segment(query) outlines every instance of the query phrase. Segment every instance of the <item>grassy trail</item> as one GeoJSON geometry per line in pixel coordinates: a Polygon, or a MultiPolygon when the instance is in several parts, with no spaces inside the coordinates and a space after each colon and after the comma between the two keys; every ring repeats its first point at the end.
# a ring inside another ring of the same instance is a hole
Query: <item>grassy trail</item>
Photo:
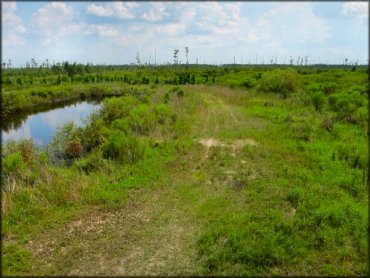
{"type": "Polygon", "coordinates": [[[193,129],[194,140],[200,142],[186,157],[178,157],[183,165],[182,171],[169,170],[170,183],[136,190],[130,193],[130,197],[126,205],[122,208],[109,211],[96,209],[61,228],[50,231],[30,243],[29,247],[43,263],[34,273],[70,275],[170,275],[201,274],[202,270],[197,259],[196,243],[201,229],[209,221],[217,221],[218,212],[229,213],[231,218],[234,212],[243,209],[243,194],[237,189],[238,183],[232,178],[241,162],[238,158],[238,147],[244,144],[242,140],[221,141],[221,132],[234,132],[244,116],[237,114],[237,110],[225,102],[221,95],[203,89],[202,97],[206,106],[197,117],[198,121],[194,123],[193,129]],[[212,156],[215,148],[218,154],[226,158],[227,164],[222,167],[216,167],[212,156]]]}

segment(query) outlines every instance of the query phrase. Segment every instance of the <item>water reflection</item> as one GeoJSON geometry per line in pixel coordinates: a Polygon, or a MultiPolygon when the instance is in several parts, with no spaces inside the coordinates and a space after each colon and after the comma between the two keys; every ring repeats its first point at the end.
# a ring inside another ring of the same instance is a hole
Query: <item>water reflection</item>
{"type": "Polygon", "coordinates": [[[82,120],[87,118],[92,112],[97,110],[100,106],[99,101],[84,101],[52,110],[31,115],[21,118],[15,119],[2,128],[2,142],[4,143],[9,140],[27,139],[32,138],[37,145],[42,145],[50,142],[57,128],[71,121],[78,125],[82,125],[82,120]]]}

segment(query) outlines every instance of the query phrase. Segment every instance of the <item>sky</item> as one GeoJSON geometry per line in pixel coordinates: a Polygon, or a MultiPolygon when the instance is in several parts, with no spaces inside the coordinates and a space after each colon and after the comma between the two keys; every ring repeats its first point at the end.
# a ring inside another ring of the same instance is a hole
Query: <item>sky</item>
{"type": "Polygon", "coordinates": [[[341,64],[346,57],[349,62],[368,63],[368,2],[362,2],[199,2],[60,2],[2,2],[2,61],[7,63],[10,58],[12,66],[21,67],[33,58],[40,64],[48,59],[49,63],[67,61],[80,63],[107,64],[127,64],[136,63],[137,52],[142,63],[173,63],[174,50],[179,49],[179,63],[186,63],[185,47],[189,47],[188,62],[214,64],[235,63],[263,63],[268,64],[272,61],[279,63],[288,63],[291,56],[295,62],[298,57],[308,57],[308,63],[319,63],[341,64]]]}

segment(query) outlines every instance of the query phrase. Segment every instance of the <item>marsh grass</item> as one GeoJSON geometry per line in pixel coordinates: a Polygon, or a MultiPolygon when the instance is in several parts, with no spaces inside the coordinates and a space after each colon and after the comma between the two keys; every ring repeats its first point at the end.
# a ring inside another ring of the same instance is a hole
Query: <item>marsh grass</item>
{"type": "MultiPolygon", "coordinates": [[[[341,70],[299,72],[266,69],[244,70],[222,68],[195,73],[195,83],[183,85],[171,84],[175,73],[168,70],[161,74],[144,72],[117,72],[116,82],[112,72],[104,76],[90,75],[99,80],[109,78],[109,82],[76,84],[60,77],[60,85],[52,85],[52,78],[45,78],[51,93],[39,83],[46,96],[40,95],[22,79],[16,90],[8,83],[6,89],[13,88],[6,97],[11,111],[18,109],[26,99],[48,100],[59,95],[56,88],[70,90],[70,97],[82,87],[85,94],[112,94],[116,97],[105,100],[100,111],[92,115],[83,127],[67,125],[59,129],[52,144],[44,149],[38,149],[30,141],[14,142],[3,147],[2,227],[3,235],[2,271],[6,275],[45,274],[128,274],[259,275],[366,275],[368,227],[368,154],[366,113],[368,101],[364,92],[368,83],[366,73],[341,70]],[[159,238],[169,239],[170,245],[158,244],[159,238]],[[70,163],[55,163],[55,159],[69,159],[70,163]],[[130,86],[143,81],[150,84],[130,86]],[[66,233],[65,227],[72,227],[72,232],[66,233]],[[60,157],[51,156],[57,150],[60,157]],[[127,268],[121,268],[123,258],[127,268]],[[151,265],[141,263],[151,259],[151,265]],[[134,251],[141,247],[145,252],[134,251]],[[125,81],[121,84],[119,73],[125,81]]],[[[34,85],[40,81],[35,76],[34,85]]]]}

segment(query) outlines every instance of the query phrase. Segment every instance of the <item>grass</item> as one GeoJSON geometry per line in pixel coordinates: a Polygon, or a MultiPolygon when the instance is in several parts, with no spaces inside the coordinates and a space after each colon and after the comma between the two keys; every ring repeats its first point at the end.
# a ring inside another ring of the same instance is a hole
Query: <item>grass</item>
{"type": "MultiPolygon", "coordinates": [[[[367,100],[361,92],[367,81],[364,73],[340,70],[300,73],[300,83],[289,85],[288,95],[283,87],[292,71],[282,74],[285,81],[268,90],[270,76],[261,70],[221,70],[206,73],[216,78],[215,84],[197,84],[173,86],[162,85],[104,101],[101,112],[92,116],[85,128],[64,127],[69,132],[58,132],[56,143],[79,139],[83,150],[70,166],[58,166],[49,162],[46,155],[25,142],[5,147],[3,165],[5,171],[2,199],[3,262],[2,269],[4,275],[229,275],[235,276],[278,275],[361,275],[367,275],[368,245],[368,161],[367,126],[355,112],[366,108],[367,100]],[[359,101],[333,108],[328,99],[335,94],[344,99],[351,89],[360,91],[359,101]]],[[[171,71],[159,78],[170,79],[171,71]]]]}

